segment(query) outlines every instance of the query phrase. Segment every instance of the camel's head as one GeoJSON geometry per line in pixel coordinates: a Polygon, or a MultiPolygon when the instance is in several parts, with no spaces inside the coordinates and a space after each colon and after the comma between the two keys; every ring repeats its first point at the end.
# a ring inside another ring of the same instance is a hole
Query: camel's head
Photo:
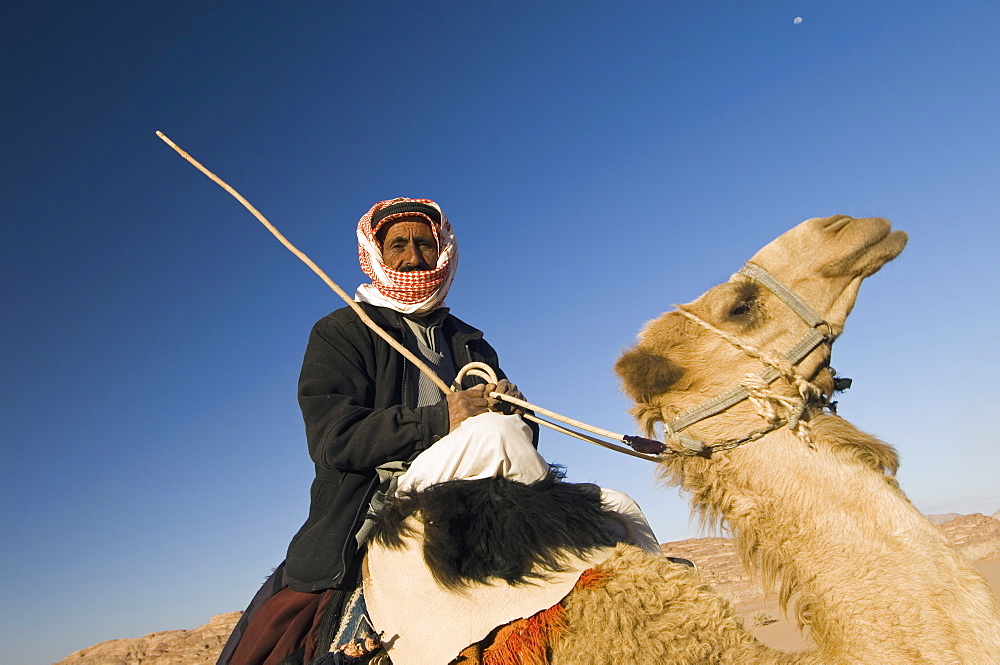
{"type": "MultiPolygon", "coordinates": [[[[636,405],[632,412],[650,433],[656,421],[668,421],[680,412],[735,387],[747,375],[759,373],[763,368],[761,361],[677,311],[671,311],[645,325],[634,348],[625,352],[615,365],[625,390],[636,405]]],[[[830,325],[833,334],[838,336],[855,302],[861,282],[903,251],[907,238],[903,231],[891,231],[889,222],[878,218],[856,219],[845,216],[808,219],[771,242],[755,254],[749,262],[770,273],[799,296],[830,325]]],[[[739,272],[728,281],[713,288],[682,308],[745,346],[779,357],[795,344],[810,329],[800,316],[766,287],[739,272]]],[[[744,403],[694,428],[702,437],[716,439],[736,435],[744,425],[750,407],[744,403]]],[[[828,370],[829,345],[821,345],[799,364],[796,372],[815,383],[827,396],[833,391],[833,375],[828,370]]],[[[793,393],[792,388],[778,381],[775,389],[793,393]]]]}

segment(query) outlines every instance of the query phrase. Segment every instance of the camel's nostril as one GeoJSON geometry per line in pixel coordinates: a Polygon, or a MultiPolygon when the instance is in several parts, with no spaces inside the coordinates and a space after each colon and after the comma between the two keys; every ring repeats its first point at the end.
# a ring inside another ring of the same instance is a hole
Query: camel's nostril
{"type": "Polygon", "coordinates": [[[838,232],[848,225],[852,220],[851,216],[843,215],[837,215],[829,218],[827,229],[833,232],[838,232]]]}

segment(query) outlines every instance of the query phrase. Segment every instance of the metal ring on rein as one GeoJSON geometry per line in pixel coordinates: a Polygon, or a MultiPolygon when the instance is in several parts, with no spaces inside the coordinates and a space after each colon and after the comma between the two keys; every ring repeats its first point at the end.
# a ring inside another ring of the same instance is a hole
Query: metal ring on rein
{"type": "MultiPolygon", "coordinates": [[[[665,447],[661,442],[634,436],[621,434],[583,423],[506,394],[491,392],[488,397],[498,399],[528,410],[522,417],[553,430],[618,452],[649,461],[657,462],[665,447]],[[538,417],[535,412],[540,413],[567,425],[607,438],[626,443],[629,447],[613,444],[538,417]]],[[[459,390],[463,381],[466,376],[475,376],[495,385],[499,381],[495,371],[489,364],[474,360],[461,368],[451,386],[452,391],[459,390]]]]}
{"type": "Polygon", "coordinates": [[[496,373],[491,366],[486,363],[478,361],[474,361],[467,364],[460,369],[451,386],[451,391],[457,391],[461,389],[462,382],[466,376],[472,376],[481,378],[488,383],[496,384],[498,380],[496,373]]]}

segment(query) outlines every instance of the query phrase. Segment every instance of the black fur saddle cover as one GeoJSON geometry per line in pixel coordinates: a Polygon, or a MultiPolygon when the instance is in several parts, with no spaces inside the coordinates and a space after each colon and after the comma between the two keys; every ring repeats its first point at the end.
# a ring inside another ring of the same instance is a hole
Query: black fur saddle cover
{"type": "Polygon", "coordinates": [[[593,550],[614,545],[618,541],[612,534],[612,513],[602,507],[600,488],[594,485],[566,483],[560,469],[552,467],[545,478],[529,485],[502,478],[448,481],[417,492],[399,495],[388,502],[376,521],[373,537],[378,544],[391,548],[403,547],[403,539],[415,534],[410,516],[420,519],[424,527],[423,553],[426,563],[439,583],[450,588],[502,579],[512,586],[546,577],[546,572],[563,572],[566,555],[582,557],[593,550]]]}

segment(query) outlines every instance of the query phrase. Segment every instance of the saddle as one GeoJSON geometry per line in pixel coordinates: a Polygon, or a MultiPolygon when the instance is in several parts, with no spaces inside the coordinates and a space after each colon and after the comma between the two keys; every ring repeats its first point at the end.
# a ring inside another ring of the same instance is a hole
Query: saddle
{"type": "Polygon", "coordinates": [[[394,665],[447,665],[455,660],[463,650],[484,640],[499,626],[530,618],[555,606],[572,591],[583,573],[606,560],[612,553],[612,547],[595,548],[582,557],[567,552],[562,559],[564,564],[560,572],[544,571],[539,577],[513,585],[503,580],[469,584],[461,587],[446,587],[437,580],[425,561],[423,553],[423,524],[411,516],[410,535],[404,538],[402,547],[389,547],[371,541],[363,566],[363,589],[368,612],[375,630],[381,634],[382,643],[394,665]]]}

